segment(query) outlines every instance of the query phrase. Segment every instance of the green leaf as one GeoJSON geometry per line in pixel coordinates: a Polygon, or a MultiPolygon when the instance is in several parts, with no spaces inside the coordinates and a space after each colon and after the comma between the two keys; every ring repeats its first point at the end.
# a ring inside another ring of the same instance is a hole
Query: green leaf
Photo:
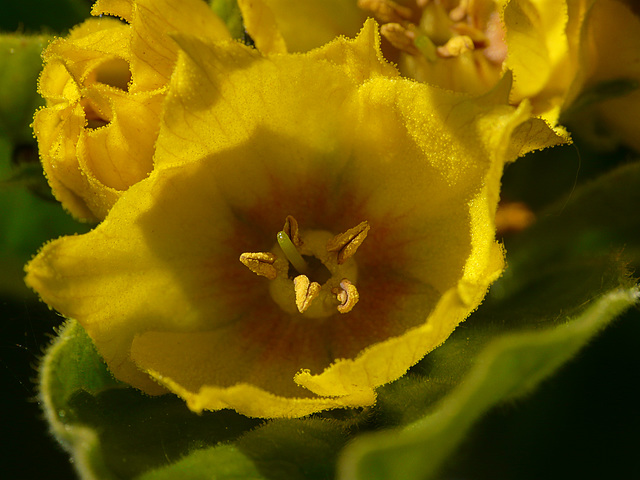
{"type": "MultiPolygon", "coordinates": [[[[229,411],[198,415],[188,410],[183,401],[172,395],[150,397],[113,379],[84,329],[75,321],[69,320],[62,328],[57,339],[47,352],[40,370],[40,395],[52,432],[72,456],[74,464],[83,478],[117,479],[132,478],[145,472],[174,463],[189,453],[234,439],[247,430],[258,425],[260,421],[244,417],[229,411]]],[[[207,463],[194,459],[194,464],[203,466],[207,463]]]]}
{"type": "Polygon", "coordinates": [[[37,79],[42,67],[41,53],[51,38],[50,36],[29,36],[0,34],[0,136],[8,138],[13,144],[28,144],[33,142],[33,135],[30,125],[37,107],[45,103],[37,92],[37,79]]]}
{"type": "Polygon", "coordinates": [[[319,480],[332,478],[335,466],[333,461],[348,440],[348,422],[331,419],[325,414],[323,418],[289,419],[274,420],[246,434],[237,441],[237,445],[244,454],[252,460],[266,478],[274,479],[305,480],[319,480]]]}
{"type": "MultiPolygon", "coordinates": [[[[89,230],[89,226],[78,223],[71,216],[66,213],[58,203],[37,196],[29,190],[22,188],[23,184],[12,184],[8,182],[0,182],[0,251],[0,292],[19,297],[27,295],[32,295],[23,282],[24,273],[23,269],[28,260],[36,253],[43,243],[51,239],[65,234],[82,233],[89,230]]],[[[6,165],[7,158],[2,155],[3,148],[6,155],[10,147],[0,139],[0,165],[6,165]]],[[[40,170],[39,177],[44,178],[40,170]]],[[[29,182],[34,182],[30,177],[29,182]]]]}
{"type": "Polygon", "coordinates": [[[3,2],[2,13],[0,17],[0,30],[9,31],[24,30],[31,31],[50,30],[63,32],[84,20],[89,16],[92,1],[85,0],[22,0],[3,2]]]}
{"type": "Polygon", "coordinates": [[[221,445],[221,446],[198,450],[169,466],[158,470],[154,470],[140,476],[136,480],[173,480],[177,479],[186,480],[261,480],[265,478],[260,474],[251,461],[232,445],[221,445]]]}
{"type": "Polygon", "coordinates": [[[212,9],[225,23],[230,32],[232,37],[236,39],[243,39],[245,34],[244,26],[242,16],[236,0],[209,0],[209,3],[212,9]]]}
{"type": "Polygon", "coordinates": [[[584,90],[567,109],[563,112],[559,123],[564,124],[573,117],[582,113],[586,108],[603,101],[614,98],[626,95],[637,89],[640,85],[636,79],[619,78],[601,82],[590,87],[584,90]]]}
{"type": "Polygon", "coordinates": [[[541,214],[541,220],[524,234],[512,240],[508,245],[510,270],[514,273],[507,272],[512,285],[518,281],[514,277],[532,269],[538,261],[542,260],[549,263],[559,262],[617,251],[621,253],[623,260],[630,262],[634,268],[640,267],[640,217],[637,206],[640,205],[640,162],[628,163],[573,191],[565,198],[541,214]]]}
{"type": "Polygon", "coordinates": [[[0,35],[0,232],[0,272],[0,293],[22,298],[31,294],[23,283],[23,266],[46,240],[62,235],[88,231],[88,227],[75,222],[53,199],[38,159],[37,148],[30,125],[36,108],[44,102],[36,91],[37,78],[42,67],[41,52],[50,37],[45,36],[0,35]]]}
{"type": "MultiPolygon", "coordinates": [[[[60,330],[58,337],[48,350],[40,367],[39,378],[40,398],[52,432],[64,447],[71,453],[79,473],[85,478],[95,478],[91,471],[98,469],[108,473],[99,446],[99,438],[95,431],[79,423],[77,415],[69,405],[69,399],[79,391],[97,392],[107,388],[120,385],[109,373],[88,336],[80,325],[73,321],[68,321],[60,330]],[[101,465],[97,469],[94,465],[101,465]]],[[[109,474],[100,478],[108,479],[116,478],[109,474]]]]}
{"type": "Polygon", "coordinates": [[[350,479],[423,479],[434,478],[443,462],[464,437],[471,425],[493,405],[529,391],[572,356],[613,318],[638,301],[639,293],[638,289],[616,289],[603,296],[577,318],[569,319],[566,325],[547,330],[503,336],[490,344],[477,358],[474,366],[460,385],[429,415],[400,429],[370,434],[357,439],[344,450],[339,469],[339,478],[350,479]]]}

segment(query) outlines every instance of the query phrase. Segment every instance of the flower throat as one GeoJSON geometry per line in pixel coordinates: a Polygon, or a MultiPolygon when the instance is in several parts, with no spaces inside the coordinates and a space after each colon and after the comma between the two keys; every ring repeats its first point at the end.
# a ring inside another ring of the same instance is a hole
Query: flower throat
{"type": "Polygon", "coordinates": [[[287,216],[282,230],[276,234],[277,242],[270,252],[243,253],[239,260],[254,273],[271,280],[269,287],[272,298],[281,308],[289,313],[297,312],[307,317],[326,317],[335,314],[336,310],[340,313],[347,313],[353,309],[359,299],[359,294],[355,284],[357,277],[357,266],[353,257],[359,247],[365,239],[370,228],[367,221],[363,222],[341,234],[336,235],[324,230],[308,230],[301,233],[297,222],[293,216],[287,216]]]}

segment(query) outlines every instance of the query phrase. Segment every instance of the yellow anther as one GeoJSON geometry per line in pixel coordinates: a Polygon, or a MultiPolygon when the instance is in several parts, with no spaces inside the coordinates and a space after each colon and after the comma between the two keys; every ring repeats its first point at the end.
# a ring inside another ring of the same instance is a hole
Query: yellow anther
{"type": "Polygon", "coordinates": [[[278,274],[273,264],[277,258],[275,254],[268,252],[258,252],[252,253],[250,252],[241,254],[240,261],[250,270],[257,275],[264,276],[270,280],[274,280],[278,274]]]}
{"type": "Polygon", "coordinates": [[[314,299],[319,295],[321,288],[320,284],[316,282],[310,282],[309,278],[305,275],[298,275],[293,279],[294,286],[296,306],[300,313],[304,313],[309,307],[314,299]]]}
{"type": "Polygon", "coordinates": [[[449,18],[454,22],[459,22],[463,20],[467,16],[469,12],[469,0],[460,0],[459,4],[449,12],[449,18]]]}
{"type": "Polygon", "coordinates": [[[352,310],[355,305],[359,300],[359,294],[355,286],[347,279],[343,279],[340,283],[340,288],[334,288],[332,291],[336,296],[340,304],[337,308],[340,313],[346,313],[352,310]]]}
{"type": "Polygon", "coordinates": [[[455,23],[451,28],[456,34],[469,37],[473,41],[475,48],[483,48],[487,45],[488,41],[486,36],[484,32],[473,26],[463,22],[455,23]]]}
{"type": "Polygon", "coordinates": [[[292,216],[288,215],[285,220],[284,226],[282,230],[287,234],[293,244],[297,247],[303,246],[303,242],[299,234],[299,229],[297,220],[292,216]]]}
{"type": "Polygon", "coordinates": [[[451,38],[444,46],[437,47],[436,51],[439,57],[444,58],[450,58],[457,57],[466,52],[473,51],[475,47],[472,39],[465,35],[460,35],[451,38]]]}
{"type": "Polygon", "coordinates": [[[328,252],[338,252],[337,263],[342,264],[353,255],[365,239],[370,229],[368,222],[364,221],[358,225],[334,237],[328,242],[326,247],[328,252]]]}
{"type": "Polygon", "coordinates": [[[416,36],[415,32],[404,27],[398,23],[385,23],[380,28],[380,32],[395,48],[408,54],[416,56],[420,54],[420,50],[415,45],[416,36]]]}
{"type": "Polygon", "coordinates": [[[357,4],[359,8],[370,12],[382,23],[400,23],[411,19],[413,14],[412,10],[391,0],[358,0],[357,4]]]}

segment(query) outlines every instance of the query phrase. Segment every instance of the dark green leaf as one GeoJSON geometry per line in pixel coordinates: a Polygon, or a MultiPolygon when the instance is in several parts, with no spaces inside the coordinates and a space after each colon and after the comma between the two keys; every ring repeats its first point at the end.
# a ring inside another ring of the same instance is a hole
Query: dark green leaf
{"type": "Polygon", "coordinates": [[[92,0],[23,0],[19,1],[3,2],[2,13],[0,17],[0,30],[12,32],[25,30],[32,31],[50,30],[63,33],[89,16],[92,0]]]}
{"type": "Polygon", "coordinates": [[[58,338],[46,354],[40,373],[41,396],[53,433],[70,452],[78,469],[98,478],[132,478],[146,471],[176,462],[188,453],[232,439],[261,422],[227,411],[198,415],[189,411],[182,400],[172,395],[150,397],[113,379],[84,329],[75,321],[70,320],[61,330],[58,338]]]}
{"type": "Polygon", "coordinates": [[[634,79],[619,78],[601,82],[590,87],[584,90],[568,108],[563,113],[560,123],[565,123],[570,120],[573,116],[582,114],[584,109],[602,101],[626,95],[634,91],[640,86],[638,81],[634,79]]]}
{"type": "Polygon", "coordinates": [[[29,36],[0,34],[0,136],[8,138],[15,145],[28,144],[33,142],[33,134],[30,126],[36,108],[45,103],[37,92],[37,79],[42,67],[41,52],[48,43],[51,37],[47,36],[29,36]]]}
{"type": "Polygon", "coordinates": [[[339,477],[345,479],[423,479],[434,478],[443,462],[464,437],[471,425],[492,406],[530,390],[572,356],[595,334],[603,328],[608,322],[638,300],[638,290],[616,289],[599,298],[581,315],[576,318],[566,319],[568,324],[544,330],[502,336],[494,341],[477,357],[473,367],[458,386],[444,399],[432,413],[400,429],[364,435],[356,440],[344,450],[339,469],[339,477]]]}
{"type": "Polygon", "coordinates": [[[263,479],[252,463],[235,447],[231,445],[221,445],[221,446],[198,450],[169,466],[158,470],[151,471],[137,478],[137,480],[173,480],[177,479],[184,480],[259,480],[263,479]]]}

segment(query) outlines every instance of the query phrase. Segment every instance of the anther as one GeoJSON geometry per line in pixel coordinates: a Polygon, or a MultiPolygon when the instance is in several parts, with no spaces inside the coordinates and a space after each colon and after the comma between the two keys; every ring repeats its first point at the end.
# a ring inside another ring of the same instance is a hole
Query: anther
{"type": "Polygon", "coordinates": [[[304,313],[308,309],[312,302],[319,294],[322,286],[316,282],[310,282],[309,278],[305,275],[298,275],[293,279],[294,286],[296,307],[300,313],[304,313]]]}
{"type": "Polygon", "coordinates": [[[420,50],[415,45],[416,36],[415,32],[408,29],[397,23],[385,23],[380,28],[380,32],[395,48],[408,54],[416,56],[420,54],[420,50]]]}
{"type": "Polygon", "coordinates": [[[445,45],[437,47],[436,51],[439,57],[444,58],[450,58],[457,57],[466,52],[473,51],[475,47],[472,39],[464,34],[450,38],[445,45]]]}
{"type": "Polygon", "coordinates": [[[340,313],[347,313],[352,310],[355,305],[359,300],[359,294],[355,286],[347,279],[343,279],[340,283],[340,288],[336,288],[332,289],[332,293],[335,294],[340,304],[337,308],[340,313]]]}
{"type": "Polygon", "coordinates": [[[287,234],[287,235],[296,247],[300,247],[304,244],[299,234],[299,229],[297,220],[293,216],[289,215],[285,218],[285,223],[282,231],[287,234]]]}
{"type": "Polygon", "coordinates": [[[357,4],[360,9],[369,11],[382,23],[400,23],[404,21],[410,20],[413,14],[412,10],[391,0],[358,0],[357,4]]]}
{"type": "Polygon", "coordinates": [[[266,277],[270,280],[274,280],[278,274],[273,264],[277,258],[275,254],[268,252],[260,252],[250,253],[251,252],[241,254],[240,261],[255,274],[266,277]]]}
{"type": "Polygon", "coordinates": [[[338,252],[337,263],[342,264],[354,254],[365,239],[370,229],[368,222],[365,221],[343,233],[337,235],[328,242],[326,247],[328,252],[338,252]]]}
{"type": "Polygon", "coordinates": [[[473,26],[463,22],[459,22],[451,26],[451,28],[456,34],[469,37],[473,42],[475,48],[485,48],[488,44],[488,40],[484,32],[473,26]]]}
{"type": "Polygon", "coordinates": [[[450,19],[454,22],[459,22],[463,20],[468,14],[469,10],[469,0],[460,0],[459,4],[449,12],[450,19]]]}

